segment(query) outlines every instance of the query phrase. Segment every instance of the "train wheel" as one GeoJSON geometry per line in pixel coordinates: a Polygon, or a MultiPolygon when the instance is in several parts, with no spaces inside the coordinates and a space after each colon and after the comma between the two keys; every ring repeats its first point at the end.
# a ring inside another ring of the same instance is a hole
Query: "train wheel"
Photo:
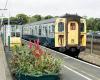
{"type": "Polygon", "coordinates": [[[77,58],[78,58],[80,51],[78,48],[75,53],[76,53],[75,56],[77,58]]]}
{"type": "Polygon", "coordinates": [[[78,58],[80,51],[79,49],[72,47],[74,48],[70,48],[69,50],[70,52],[69,56],[70,55],[73,57],[77,57],[78,58]]]}

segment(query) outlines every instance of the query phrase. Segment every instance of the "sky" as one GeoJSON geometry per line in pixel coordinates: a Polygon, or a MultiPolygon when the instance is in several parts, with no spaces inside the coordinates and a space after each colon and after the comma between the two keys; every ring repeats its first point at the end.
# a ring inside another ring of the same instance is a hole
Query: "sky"
{"type": "MultiPolygon", "coordinates": [[[[61,16],[67,13],[73,14],[77,14],[81,16],[85,16],[97,18],[100,18],[100,0],[8,0],[7,9],[9,10],[5,11],[0,11],[0,17],[2,12],[3,12],[5,16],[9,16],[7,15],[10,14],[10,16],[15,16],[16,14],[23,13],[28,15],[29,16],[36,15],[34,14],[39,14],[43,16],[50,15],[57,16],[61,16]]],[[[4,8],[6,1],[7,0],[0,0],[0,9],[4,8]]]]}

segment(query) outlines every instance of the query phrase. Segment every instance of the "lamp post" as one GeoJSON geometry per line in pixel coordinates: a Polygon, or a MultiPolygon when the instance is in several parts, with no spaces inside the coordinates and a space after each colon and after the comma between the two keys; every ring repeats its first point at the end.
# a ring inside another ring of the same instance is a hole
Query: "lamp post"
{"type": "MultiPolygon", "coordinates": [[[[4,42],[3,42],[5,46],[6,42],[5,36],[6,36],[5,32],[5,28],[3,28],[3,38],[4,42]]],[[[4,12],[2,12],[1,19],[1,27],[2,27],[4,14],[2,13],[4,12]]],[[[7,9],[5,7],[4,9],[0,9],[0,11],[2,11],[6,11],[7,9]]]]}
{"type": "Polygon", "coordinates": [[[1,18],[1,24],[0,22],[1,26],[0,24],[1,27],[3,23],[3,19],[4,15],[3,14],[0,16],[1,18]]]}
{"type": "MultiPolygon", "coordinates": [[[[1,20],[1,24],[2,26],[4,14],[2,12],[1,20]]],[[[0,11],[4,11],[9,9],[0,9],[0,11]]]]}

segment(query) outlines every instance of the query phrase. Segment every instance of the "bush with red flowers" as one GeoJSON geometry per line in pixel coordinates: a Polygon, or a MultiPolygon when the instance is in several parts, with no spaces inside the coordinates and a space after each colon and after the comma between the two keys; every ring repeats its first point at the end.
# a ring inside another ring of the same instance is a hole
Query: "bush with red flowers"
{"type": "Polygon", "coordinates": [[[22,73],[30,75],[38,75],[53,74],[59,74],[61,66],[61,60],[56,58],[52,56],[49,52],[42,50],[39,44],[39,41],[37,40],[33,42],[35,43],[34,44],[31,42],[28,43],[28,45],[25,45],[20,47],[16,46],[12,49],[13,53],[12,58],[10,62],[11,64],[11,71],[15,73],[18,72],[18,73],[22,73]]]}

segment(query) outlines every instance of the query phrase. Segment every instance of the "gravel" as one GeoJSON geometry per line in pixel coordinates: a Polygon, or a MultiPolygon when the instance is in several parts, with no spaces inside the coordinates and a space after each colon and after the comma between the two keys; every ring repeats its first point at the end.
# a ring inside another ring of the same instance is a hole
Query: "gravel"
{"type": "Polygon", "coordinates": [[[100,51],[94,51],[91,55],[90,50],[86,50],[86,51],[80,53],[79,58],[86,61],[97,65],[100,66],[100,53],[99,55],[100,51]],[[98,52],[99,53],[94,53],[94,52],[98,52]]]}

